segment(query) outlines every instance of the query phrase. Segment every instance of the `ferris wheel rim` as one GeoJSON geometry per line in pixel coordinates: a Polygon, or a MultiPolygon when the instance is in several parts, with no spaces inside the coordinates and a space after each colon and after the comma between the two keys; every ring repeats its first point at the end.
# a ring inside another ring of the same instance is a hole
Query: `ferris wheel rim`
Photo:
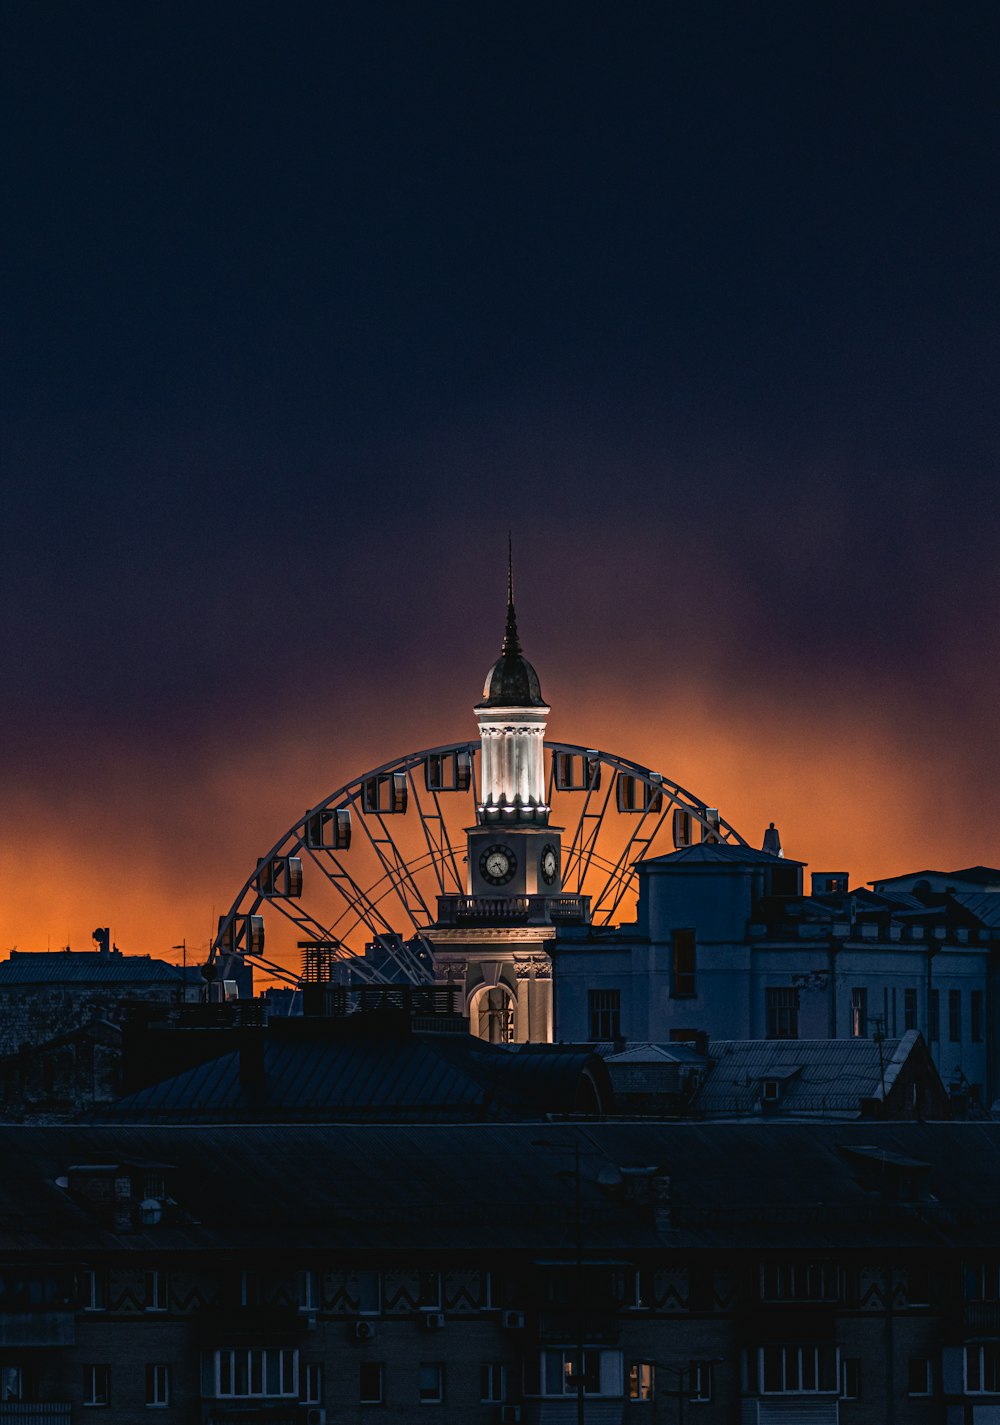
{"type": "MultiPolygon", "coordinates": [[[[293,922],[298,923],[296,917],[285,911],[276,898],[262,894],[259,889],[260,867],[278,857],[295,855],[305,847],[306,822],[320,813],[352,809],[361,797],[364,785],[389,774],[403,772],[408,774],[432,757],[466,753],[471,758],[474,779],[476,757],[481,745],[479,740],[467,738],[400,755],[349,779],[298,817],[257,863],[220,922],[210,946],[208,963],[212,964],[217,955],[226,953],[222,942],[237,915],[256,915],[263,904],[274,905],[293,922]],[[244,907],[248,896],[253,897],[250,909],[244,907]]],[[[703,800],[674,780],[628,758],[593,747],[556,740],[544,739],[544,752],[595,759],[615,773],[629,776],[664,793],[667,804],[662,814],[664,818],[670,805],[692,811],[703,825],[709,824],[703,814],[711,810],[716,814],[715,832],[725,843],[748,846],[739,832],[703,800]]],[[[359,888],[365,899],[387,877],[387,871],[365,891],[359,888]]],[[[247,960],[264,959],[247,952],[241,956],[247,960]]],[[[406,910],[420,935],[421,928],[410,911],[406,910]]],[[[346,946],[344,959],[358,958],[346,946]]],[[[365,919],[360,915],[352,930],[365,919]]],[[[391,887],[387,887],[380,900],[390,893],[391,887]]],[[[586,788],[562,789],[583,792],[586,788]]],[[[312,916],[307,916],[315,925],[320,926],[312,916]]],[[[418,813],[423,821],[423,813],[418,806],[418,813]]]]}

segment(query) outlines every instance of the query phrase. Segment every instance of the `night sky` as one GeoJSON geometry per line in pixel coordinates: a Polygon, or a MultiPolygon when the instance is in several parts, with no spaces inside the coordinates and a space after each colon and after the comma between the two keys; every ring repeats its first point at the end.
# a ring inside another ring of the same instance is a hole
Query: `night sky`
{"type": "Polygon", "coordinates": [[[166,955],[184,936],[197,951],[261,854],[308,805],[392,755],[475,734],[472,709],[503,632],[507,527],[513,529],[520,632],[553,709],[549,735],[635,757],[713,803],[755,845],[773,818],[789,854],[860,881],[918,868],[1000,863],[997,655],[1000,9],[995,3],[363,3],[35,3],[6,6],[3,51],[2,701],[0,715],[0,949],[90,948],[90,929],[107,923],[124,950],[166,955]]]}

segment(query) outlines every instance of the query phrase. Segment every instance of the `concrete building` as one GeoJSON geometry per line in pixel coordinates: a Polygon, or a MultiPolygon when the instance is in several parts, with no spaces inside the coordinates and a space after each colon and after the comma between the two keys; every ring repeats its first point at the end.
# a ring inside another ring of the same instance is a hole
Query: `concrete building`
{"type": "Polygon", "coordinates": [[[351,1425],[428,1419],[469,1425],[713,1425],[885,1425],[990,1425],[1000,1407],[1000,1126],[985,1124],[721,1124],[673,1125],[339,1127],[76,1127],[0,1129],[0,1419],[42,1425],[133,1425],[139,1418],[209,1425],[351,1425]]]}
{"type": "Polygon", "coordinates": [[[639,895],[636,923],[615,928],[561,927],[550,949],[554,965],[555,1039],[571,1042],[617,1039],[664,1042],[706,1035],[709,1040],[898,1037],[913,1029],[921,1031],[943,1081],[956,1098],[987,1106],[1000,1095],[996,1054],[1000,955],[1000,894],[981,890],[963,893],[960,877],[946,877],[940,890],[925,884],[919,896],[897,882],[927,882],[929,872],[878,884],[875,890],[847,890],[846,876],[814,875],[812,895],[802,894],[803,864],[745,846],[701,844],[637,864],[639,895]]]}

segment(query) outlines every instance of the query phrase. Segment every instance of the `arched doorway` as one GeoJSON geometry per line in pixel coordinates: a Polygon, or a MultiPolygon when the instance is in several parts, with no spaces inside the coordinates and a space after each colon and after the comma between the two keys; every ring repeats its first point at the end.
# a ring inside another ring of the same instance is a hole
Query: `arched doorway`
{"type": "Polygon", "coordinates": [[[480,989],[470,1006],[470,1028],[473,1034],[490,1043],[503,1044],[514,1042],[516,1029],[516,1008],[513,995],[507,986],[500,984],[493,987],[480,989]]]}

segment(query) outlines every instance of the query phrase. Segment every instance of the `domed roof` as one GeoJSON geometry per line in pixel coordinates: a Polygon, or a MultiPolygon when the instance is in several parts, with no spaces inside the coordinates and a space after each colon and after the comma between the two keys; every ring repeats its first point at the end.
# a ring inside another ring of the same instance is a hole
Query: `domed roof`
{"type": "Polygon", "coordinates": [[[518,637],[513,597],[512,574],[509,560],[508,571],[508,602],[506,628],[499,659],[492,665],[485,679],[482,701],[476,706],[476,710],[503,707],[547,707],[541,691],[539,679],[532,665],[523,655],[518,637]]]}
{"type": "Polygon", "coordinates": [[[503,653],[490,669],[485,680],[482,700],[476,708],[499,707],[547,707],[542,695],[538,676],[532,665],[519,651],[515,653],[503,653]]]}

